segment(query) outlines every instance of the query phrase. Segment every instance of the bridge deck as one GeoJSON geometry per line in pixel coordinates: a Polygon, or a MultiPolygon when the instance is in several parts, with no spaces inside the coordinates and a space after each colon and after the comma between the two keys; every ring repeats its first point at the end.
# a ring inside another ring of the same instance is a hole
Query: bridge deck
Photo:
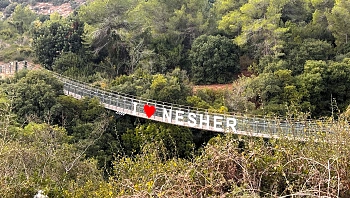
{"type": "Polygon", "coordinates": [[[301,121],[303,122],[295,121],[292,122],[278,119],[268,119],[235,115],[211,113],[210,112],[189,107],[181,106],[173,104],[169,104],[162,102],[138,98],[134,96],[128,96],[123,94],[115,93],[96,88],[80,82],[55,74],[64,84],[64,93],[78,99],[83,97],[98,98],[104,106],[106,108],[120,113],[161,122],[193,128],[217,132],[232,133],[250,136],[269,138],[277,138],[281,136],[302,139],[318,131],[329,131],[329,125],[320,124],[311,120],[301,121]],[[154,114],[149,119],[146,115],[143,108],[145,104],[155,106],[156,110],[154,114]],[[226,120],[236,121],[235,127],[230,127],[229,121],[226,122],[226,120]],[[193,117],[191,123],[190,114],[198,116],[193,117]],[[208,118],[210,122],[208,122],[203,118],[208,118]],[[219,123],[215,118],[220,118],[219,123]]]}

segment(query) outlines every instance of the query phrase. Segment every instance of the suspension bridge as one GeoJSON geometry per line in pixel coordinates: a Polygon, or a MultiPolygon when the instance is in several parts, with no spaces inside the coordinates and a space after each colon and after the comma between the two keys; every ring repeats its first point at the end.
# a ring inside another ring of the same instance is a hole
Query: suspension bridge
{"type": "MultiPolygon", "coordinates": [[[[64,94],[79,99],[84,97],[97,98],[105,108],[113,111],[122,116],[127,114],[132,116],[182,126],[203,130],[225,133],[231,133],[249,136],[269,138],[289,137],[295,139],[304,139],[311,136],[317,132],[330,132],[331,123],[307,119],[300,120],[290,119],[272,118],[258,117],[246,115],[230,113],[221,114],[209,111],[205,109],[201,109],[158,101],[138,97],[106,90],[94,87],[86,83],[49,71],[63,83],[64,94]]],[[[20,68],[25,69],[34,69],[31,67],[27,67],[26,63],[19,67],[17,63],[10,65],[9,69],[5,70],[5,67],[0,70],[0,74],[5,72],[12,73],[17,72],[20,68]]]]}
{"type": "Polygon", "coordinates": [[[231,133],[249,136],[268,138],[278,138],[282,135],[285,137],[290,137],[298,139],[303,139],[317,132],[330,132],[330,128],[331,124],[313,120],[299,120],[275,118],[266,118],[235,114],[223,114],[211,112],[205,109],[201,109],[158,101],[151,100],[121,93],[117,93],[97,88],[85,83],[54,73],[53,73],[63,84],[64,90],[64,94],[79,99],[83,97],[98,98],[103,106],[107,109],[114,111],[120,115],[129,115],[161,122],[203,130],[226,133],[231,133]],[[155,111],[148,114],[147,108],[151,108],[155,111]]]}

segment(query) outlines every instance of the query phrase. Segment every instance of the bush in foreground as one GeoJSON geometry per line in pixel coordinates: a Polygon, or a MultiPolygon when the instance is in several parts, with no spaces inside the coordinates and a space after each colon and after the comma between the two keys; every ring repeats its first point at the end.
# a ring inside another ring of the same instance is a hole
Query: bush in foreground
{"type": "Polygon", "coordinates": [[[350,166],[349,159],[350,149],[348,132],[345,128],[350,126],[344,121],[338,121],[330,127],[333,134],[326,135],[320,134],[314,139],[301,142],[285,139],[274,139],[268,140],[244,137],[238,138],[231,135],[221,136],[213,138],[203,150],[201,154],[191,160],[174,158],[167,160],[163,158],[164,145],[160,143],[152,143],[143,147],[143,152],[133,158],[123,157],[114,162],[114,175],[110,177],[108,182],[102,184],[97,188],[93,188],[88,184],[74,188],[66,195],[70,197],[82,197],[86,196],[107,197],[129,196],[146,197],[258,197],[291,196],[289,195],[304,196],[348,197],[350,195],[348,191],[350,184],[350,166]]]}

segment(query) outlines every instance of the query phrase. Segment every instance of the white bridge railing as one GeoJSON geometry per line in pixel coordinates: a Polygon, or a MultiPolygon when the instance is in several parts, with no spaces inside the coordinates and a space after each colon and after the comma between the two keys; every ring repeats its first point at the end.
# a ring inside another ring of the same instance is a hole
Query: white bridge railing
{"type": "Polygon", "coordinates": [[[134,96],[108,91],[93,87],[87,84],[53,73],[59,79],[63,82],[65,95],[69,95],[75,98],[79,99],[83,97],[98,98],[105,108],[115,111],[120,115],[126,114],[142,118],[193,128],[217,132],[231,132],[239,134],[258,137],[277,138],[282,135],[302,139],[311,135],[316,132],[329,132],[331,125],[324,122],[318,122],[311,120],[307,120],[301,121],[293,120],[271,119],[225,114],[212,113],[204,110],[199,110],[195,108],[139,98],[134,96]],[[151,105],[155,107],[156,111],[152,116],[148,118],[144,111],[144,105],[151,105]]]}

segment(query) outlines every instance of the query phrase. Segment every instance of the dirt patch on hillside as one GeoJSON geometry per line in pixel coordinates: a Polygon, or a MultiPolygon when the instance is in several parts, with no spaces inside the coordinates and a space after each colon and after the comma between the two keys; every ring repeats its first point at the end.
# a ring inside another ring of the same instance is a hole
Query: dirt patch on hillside
{"type": "Polygon", "coordinates": [[[39,2],[41,3],[36,3],[36,5],[34,6],[30,6],[30,9],[37,13],[38,14],[49,15],[55,12],[57,12],[61,15],[65,17],[67,16],[73,11],[71,7],[70,3],[65,3],[61,5],[58,5],[56,6],[51,3],[47,3],[39,2]]]}
{"type": "MultiPolygon", "coordinates": [[[[71,3],[66,3],[59,5],[53,5],[52,3],[48,2],[39,2],[34,5],[35,6],[30,6],[30,9],[34,11],[34,12],[38,14],[49,15],[55,12],[59,13],[61,16],[65,17],[69,15],[69,14],[73,12],[73,7],[72,9],[71,3]]],[[[74,7],[79,6],[86,3],[86,0],[76,0],[72,3],[76,3],[74,7]]]]}
{"type": "Polygon", "coordinates": [[[232,88],[232,84],[214,84],[212,85],[199,85],[193,86],[193,91],[195,92],[200,89],[205,89],[220,90],[230,89],[232,88]]]}

